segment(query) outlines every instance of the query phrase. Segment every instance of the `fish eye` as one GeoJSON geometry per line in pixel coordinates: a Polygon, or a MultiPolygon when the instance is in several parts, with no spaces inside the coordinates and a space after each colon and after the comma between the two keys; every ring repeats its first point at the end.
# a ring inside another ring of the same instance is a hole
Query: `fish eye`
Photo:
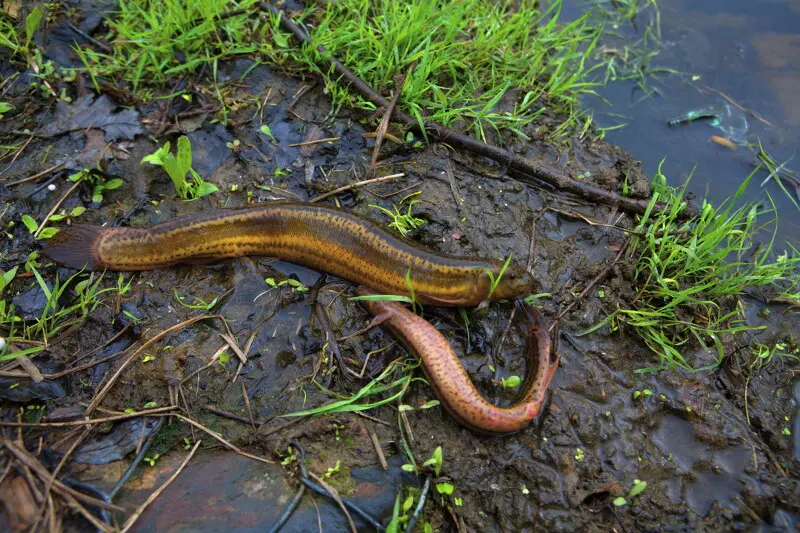
{"type": "Polygon", "coordinates": [[[516,278],[516,274],[512,272],[509,276],[511,280],[517,279],[516,278]]]}

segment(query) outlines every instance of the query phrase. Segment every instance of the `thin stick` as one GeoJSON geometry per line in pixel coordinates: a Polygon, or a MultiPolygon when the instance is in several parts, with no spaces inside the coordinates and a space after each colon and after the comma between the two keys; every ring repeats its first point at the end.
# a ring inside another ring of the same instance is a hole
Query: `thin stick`
{"type": "Polygon", "coordinates": [[[582,301],[592,288],[609,274],[614,267],[620,260],[627,249],[631,239],[627,239],[625,243],[620,249],[612,262],[597,275],[590,282],[574,300],[557,314],[548,330],[548,331],[552,332],[562,317],[566,315],[578,302],[582,301]]]}
{"type": "MultiPolygon", "coordinates": [[[[26,355],[19,355],[13,359],[23,368],[22,376],[30,378],[34,383],[40,383],[45,379],[39,370],[26,355]]],[[[9,355],[20,351],[18,347],[11,343],[8,342],[7,355],[9,355]]]]}
{"type": "Polygon", "coordinates": [[[301,484],[300,488],[291,502],[287,506],[277,521],[268,532],[270,533],[277,533],[285,525],[300,502],[305,492],[305,485],[301,484]]]}
{"type": "MultiPolygon", "coordinates": [[[[106,357],[102,359],[80,365],[76,367],[55,373],[51,374],[42,374],[43,379],[49,380],[63,377],[70,374],[78,372],[106,362],[120,355],[125,350],[122,350],[106,357]]],[[[0,371],[0,376],[5,377],[27,377],[26,373],[18,371],[0,371]]]]}
{"type": "Polygon", "coordinates": [[[290,144],[289,147],[301,147],[318,144],[328,142],[332,142],[341,140],[341,137],[330,137],[332,138],[327,138],[310,141],[300,143],[290,144]]]}
{"type": "Polygon", "coordinates": [[[65,165],[65,162],[61,162],[31,176],[14,182],[9,183],[4,186],[9,187],[18,185],[26,182],[33,181],[50,173],[60,169],[65,165]]]}
{"type": "Polygon", "coordinates": [[[336,489],[312,472],[308,472],[308,475],[313,478],[316,482],[326,490],[334,501],[338,504],[345,515],[348,521],[352,533],[357,533],[357,530],[350,514],[336,489]]]}
{"type": "Polygon", "coordinates": [[[256,431],[256,428],[247,390],[245,385],[242,381],[240,383],[242,394],[249,418],[249,421],[251,425],[253,430],[256,431]]]}
{"type": "Polygon", "coordinates": [[[125,523],[120,533],[126,533],[133,525],[145,510],[178,476],[186,466],[195,453],[202,441],[198,440],[180,466],[167,481],[158,488],[154,493],[150,495],[146,501],[142,503],[132,515],[128,519],[125,523]]]}
{"type": "Polygon", "coordinates": [[[123,335],[132,327],[132,323],[130,322],[121,329],[121,330],[102,345],[95,348],[84,354],[79,356],[75,355],[68,361],[71,363],[76,363],[92,355],[106,347],[117,340],[117,339],[123,335]],[[74,357],[74,361],[72,360],[74,357]]]}
{"type": "Polygon", "coordinates": [[[406,533],[412,533],[417,520],[423,509],[431,484],[431,480],[430,476],[426,476],[422,491],[420,497],[419,501],[410,519],[406,528],[406,533]]]}
{"type": "Polygon", "coordinates": [[[246,418],[240,416],[226,411],[221,410],[213,406],[209,405],[205,405],[204,408],[208,411],[221,417],[246,424],[250,424],[252,422],[246,418]]]}
{"type": "Polygon", "coordinates": [[[375,432],[371,428],[367,430],[379,460],[380,464],[384,471],[388,471],[388,464],[383,453],[381,445],[377,436],[375,432]]]}
{"type": "Polygon", "coordinates": [[[120,376],[142,351],[162,338],[171,333],[199,321],[211,318],[220,318],[219,315],[208,315],[204,314],[189,319],[173,326],[163,331],[147,341],[138,349],[134,352],[125,360],[97,394],[90,403],[85,412],[87,416],[95,410],[120,376]]]}
{"type": "Polygon", "coordinates": [[[405,176],[405,173],[399,173],[380,177],[374,178],[357,182],[352,184],[335,189],[317,196],[309,201],[309,203],[314,203],[335,195],[363,186],[374,183],[388,181],[405,176]]]}
{"type": "Polygon", "coordinates": [[[186,422],[203,431],[220,442],[233,451],[245,457],[268,464],[274,464],[274,462],[251,454],[243,451],[223,438],[222,436],[212,430],[189,418],[180,414],[174,414],[175,417],[186,422]]]}
{"type": "Polygon", "coordinates": [[[14,422],[0,421],[0,427],[19,427],[46,428],[69,427],[81,426],[91,424],[96,424],[123,420],[145,416],[162,415],[176,409],[176,406],[164,406],[132,413],[126,413],[93,419],[88,419],[60,422],[48,422],[36,423],[14,422]]]}
{"type": "MultiPolygon", "coordinates": [[[[2,444],[21,462],[37,474],[40,478],[45,479],[49,477],[49,472],[34,456],[11,441],[7,439],[3,439],[2,444]]],[[[101,508],[121,512],[125,512],[124,508],[114,505],[84,494],[66,485],[58,480],[54,480],[53,484],[53,488],[63,495],[67,494],[84,503],[101,508]]]]}
{"type": "Polygon", "coordinates": [[[393,427],[393,425],[378,418],[367,414],[363,412],[359,411],[354,411],[354,414],[358,415],[365,418],[388,427],[393,427]]]}
{"type": "MultiPolygon", "coordinates": [[[[370,165],[368,175],[372,176],[374,172],[380,152],[380,148],[392,117],[392,114],[404,85],[406,75],[402,75],[396,81],[396,88],[389,104],[385,111],[381,121],[376,131],[376,138],[370,165]]],[[[413,62],[409,69],[409,73],[414,67],[413,62]]]]}
{"type": "Polygon", "coordinates": [[[72,187],[68,190],[66,192],[55,204],[47,215],[42,222],[34,234],[34,239],[38,238],[45,226],[50,217],[54,214],[60,206],[75,190],[80,185],[81,181],[79,180],[74,183],[72,187]]]}
{"type": "Polygon", "coordinates": [[[448,157],[445,161],[445,170],[446,174],[455,203],[457,210],[461,211],[462,209],[460,198],[455,180],[455,178],[451,162],[448,157]]]}

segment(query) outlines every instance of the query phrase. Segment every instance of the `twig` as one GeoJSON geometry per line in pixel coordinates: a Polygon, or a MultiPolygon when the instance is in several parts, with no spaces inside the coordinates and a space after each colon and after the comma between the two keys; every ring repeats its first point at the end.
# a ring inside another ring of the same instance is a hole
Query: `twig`
{"type": "Polygon", "coordinates": [[[456,207],[459,212],[462,210],[461,200],[459,195],[451,162],[449,158],[445,158],[445,170],[446,174],[455,203],[456,207]]]}
{"type": "Polygon", "coordinates": [[[706,85],[702,85],[703,88],[716,93],[730,103],[742,111],[765,124],[771,127],[776,127],[772,123],[765,119],[760,115],[756,112],[746,108],[742,106],[726,94],[721,91],[714,88],[706,85]]]}
{"type": "Polygon", "coordinates": [[[89,35],[75,26],[71,23],[67,21],[66,25],[76,33],[107,53],[111,54],[113,50],[107,45],[93,38],[89,35]]]}
{"type": "Polygon", "coordinates": [[[374,183],[393,180],[405,176],[405,173],[400,173],[374,178],[353,183],[322,194],[310,200],[309,203],[314,203],[343,192],[374,183]]]}
{"type": "Polygon", "coordinates": [[[250,402],[245,384],[242,382],[240,382],[242,394],[249,418],[249,421],[253,430],[256,431],[256,427],[253,415],[251,408],[250,402]]]}
{"type": "MultiPolygon", "coordinates": [[[[396,120],[419,133],[424,133],[435,139],[453,146],[496,161],[523,175],[522,179],[529,181],[531,176],[564,192],[576,194],[590,201],[620,207],[626,211],[639,214],[645,214],[650,201],[625,197],[614,192],[581,182],[565,175],[536,161],[497,146],[488,144],[431,121],[422,124],[414,117],[394,107],[393,115],[396,120]]],[[[315,47],[331,64],[335,72],[348,83],[363,97],[378,107],[388,108],[390,103],[328,52],[322,45],[315,47]]],[[[257,7],[279,18],[281,27],[292,34],[301,42],[313,45],[308,34],[279,9],[264,2],[258,2],[257,7]]],[[[680,214],[684,217],[694,216],[698,210],[692,207],[685,210],[680,214]]],[[[655,212],[661,211],[665,205],[660,202],[656,207],[655,212]]]]}
{"type": "Polygon", "coordinates": [[[65,164],[65,162],[61,162],[35,174],[26,178],[14,182],[8,183],[4,186],[9,187],[18,185],[26,182],[33,181],[50,173],[61,169],[65,164]]]}
{"type": "Polygon", "coordinates": [[[39,428],[76,427],[91,424],[96,424],[130,419],[145,416],[163,415],[176,409],[176,406],[164,406],[132,413],[124,413],[116,415],[92,419],[87,419],[59,422],[47,422],[37,423],[15,422],[0,421],[0,427],[18,427],[22,428],[26,427],[39,428]]]}
{"type": "Polygon", "coordinates": [[[128,519],[125,523],[120,533],[127,533],[144,511],[179,475],[191,459],[195,453],[202,441],[198,440],[180,466],[167,481],[163,484],[144,502],[136,510],[128,519]]]}
{"type": "Polygon", "coordinates": [[[85,412],[87,416],[93,412],[120,376],[142,351],[165,336],[194,323],[203,320],[211,318],[219,318],[219,315],[208,315],[204,314],[189,319],[173,326],[161,332],[147,341],[139,348],[135,351],[124,361],[99,392],[95,394],[94,398],[90,403],[85,412]]]}
{"type": "Polygon", "coordinates": [[[232,420],[246,424],[250,424],[252,422],[246,418],[240,416],[232,413],[221,410],[213,406],[209,405],[205,405],[204,408],[208,411],[219,416],[232,420]]]}
{"type": "Polygon", "coordinates": [[[318,144],[328,142],[332,142],[341,140],[341,137],[332,137],[330,138],[326,138],[298,143],[287,145],[290,147],[301,147],[318,144]]]}
{"type": "MultiPolygon", "coordinates": [[[[512,307],[511,313],[509,317],[508,321],[501,335],[499,342],[495,348],[495,352],[493,358],[495,361],[499,360],[502,364],[503,360],[501,355],[502,347],[509,332],[514,322],[516,311],[516,307],[512,307]]],[[[495,374],[495,378],[497,377],[495,374]]]]}
{"type": "Polygon", "coordinates": [[[299,504],[305,492],[305,485],[301,485],[299,490],[278,519],[277,521],[269,531],[269,533],[277,533],[283,527],[299,504]]]}
{"type": "Polygon", "coordinates": [[[44,219],[34,234],[34,239],[38,238],[39,234],[41,233],[50,217],[54,214],[67,197],[71,195],[74,190],[80,185],[81,181],[79,180],[74,183],[72,187],[58,200],[44,219]]]}
{"type": "MultiPolygon", "coordinates": [[[[55,481],[58,474],[79,444],[90,434],[93,429],[92,427],[87,427],[75,440],[60,460],[56,467],[46,481],[44,491],[43,491],[48,498],[44,503],[43,501],[37,513],[40,519],[45,511],[45,507],[49,501],[52,486],[55,481]]],[[[35,531],[38,524],[38,518],[37,522],[32,529],[35,531]]]]}
{"type": "Polygon", "coordinates": [[[338,504],[345,515],[348,521],[352,533],[358,533],[354,523],[347,508],[344,503],[337,490],[323,480],[318,476],[312,472],[307,473],[311,477],[328,492],[329,496],[338,504]]]}
{"type": "MultiPolygon", "coordinates": [[[[381,121],[376,131],[375,143],[368,173],[369,177],[373,175],[380,152],[380,148],[392,117],[393,111],[397,103],[399,96],[402,91],[407,74],[399,77],[396,81],[396,86],[393,97],[386,108],[381,121]]],[[[413,63],[409,68],[408,73],[415,67],[413,63]]]]}
{"type": "MultiPolygon", "coordinates": [[[[13,359],[23,368],[23,372],[19,372],[20,376],[16,377],[28,377],[35,383],[39,383],[43,381],[44,377],[39,370],[26,355],[19,355],[13,359]]],[[[7,349],[7,356],[21,351],[14,344],[9,342],[7,349]]]]}
{"type": "MultiPolygon", "coordinates": [[[[19,460],[43,479],[49,478],[49,471],[33,456],[8,439],[3,439],[2,444],[19,460]]],[[[84,503],[101,508],[121,512],[125,512],[124,508],[111,504],[84,494],[66,485],[58,480],[53,480],[53,488],[63,495],[67,494],[84,503]]]]}
{"type": "Polygon", "coordinates": [[[372,416],[360,411],[354,411],[354,415],[355,414],[373,421],[388,427],[394,427],[393,424],[384,421],[376,417],[372,416]]]}
{"type": "Polygon", "coordinates": [[[225,322],[225,326],[229,334],[219,333],[220,337],[228,343],[231,349],[243,365],[247,363],[247,357],[243,350],[239,346],[234,336],[228,326],[225,322]]]}
{"type": "MultiPolygon", "coordinates": [[[[11,161],[7,167],[0,172],[0,176],[9,170],[13,166],[17,159],[24,151],[31,142],[38,135],[30,133],[20,132],[21,135],[30,135],[30,136],[23,146],[17,150],[11,161]]],[[[18,133],[13,131],[7,133],[18,133]]]]}
{"type": "MultiPolygon", "coordinates": [[[[142,446],[141,449],[128,468],[108,494],[109,500],[113,499],[118,492],[119,492],[138,466],[142,461],[155,440],[166,418],[167,417],[161,417],[158,421],[145,442],[142,446]]],[[[142,423],[146,423],[145,419],[142,423]]]]}
{"type": "Polygon", "coordinates": [[[412,533],[417,520],[423,509],[431,484],[431,476],[426,476],[422,491],[420,497],[420,499],[410,519],[406,529],[406,533],[412,533]]]}
{"type": "MultiPolygon", "coordinates": [[[[298,453],[298,463],[301,475],[301,481],[310,489],[326,497],[332,497],[330,493],[324,488],[316,484],[309,479],[309,473],[306,468],[304,463],[305,459],[305,453],[303,448],[297,441],[293,441],[289,444],[296,449],[298,453]]],[[[383,527],[371,516],[359,507],[345,500],[341,500],[342,504],[349,510],[354,512],[377,531],[381,533],[385,531],[383,527]]]]}
{"type": "Polygon", "coordinates": [[[106,347],[115,341],[120,337],[126,333],[132,326],[132,322],[128,322],[121,330],[108,340],[102,345],[95,348],[84,354],[79,356],[75,355],[67,361],[70,363],[78,362],[92,355],[106,347]]]}
{"type": "MultiPolygon", "coordinates": [[[[124,350],[122,350],[104,358],[69,369],[51,374],[41,374],[42,378],[48,380],[57,379],[73,373],[79,372],[92,367],[109,361],[124,352],[124,350]]],[[[27,377],[26,373],[18,371],[0,371],[0,376],[5,377],[27,377]]]]}
{"type": "Polygon", "coordinates": [[[620,249],[612,262],[592,279],[578,296],[557,314],[548,330],[552,332],[562,317],[566,315],[570,310],[588,294],[597,283],[607,276],[614,267],[620,260],[627,249],[630,242],[630,237],[620,249]]]}
{"type": "Polygon", "coordinates": [[[384,471],[388,471],[388,464],[383,453],[381,445],[375,432],[371,428],[367,430],[379,460],[380,464],[384,471]]]}
{"type": "Polygon", "coordinates": [[[174,414],[175,417],[186,422],[203,431],[223,444],[236,453],[254,460],[268,464],[274,464],[274,462],[243,451],[231,443],[226,440],[220,435],[212,430],[189,418],[180,414],[174,414]]]}

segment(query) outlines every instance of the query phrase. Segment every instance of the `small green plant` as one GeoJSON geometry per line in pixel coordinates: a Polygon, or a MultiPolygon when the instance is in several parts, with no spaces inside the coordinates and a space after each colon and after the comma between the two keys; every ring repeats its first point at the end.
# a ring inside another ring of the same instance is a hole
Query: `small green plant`
{"type": "Polygon", "coordinates": [[[422,310],[421,305],[416,299],[411,277],[411,270],[410,268],[406,270],[405,278],[405,282],[410,294],[410,297],[401,295],[369,295],[352,297],[349,299],[356,301],[394,301],[407,303],[411,305],[414,312],[417,313],[417,306],[420,306],[420,314],[422,310]]]}
{"type": "Polygon", "coordinates": [[[155,454],[152,456],[144,457],[143,462],[147,463],[152,467],[154,467],[157,461],[160,457],[160,454],[155,454]]]}
{"type": "Polygon", "coordinates": [[[184,307],[191,309],[198,310],[210,311],[218,302],[218,298],[214,298],[209,302],[207,302],[201,298],[192,296],[193,303],[189,304],[184,302],[185,297],[179,295],[175,287],[173,290],[174,297],[178,303],[184,307]]]}
{"type": "Polygon", "coordinates": [[[73,182],[77,182],[82,181],[88,183],[92,188],[92,202],[98,204],[102,203],[104,191],[117,189],[124,183],[122,179],[118,178],[109,178],[103,173],[97,170],[91,169],[86,169],[71,175],[67,178],[73,182]]]}
{"type": "Polygon", "coordinates": [[[14,108],[11,104],[4,102],[0,102],[0,119],[4,118],[4,114],[5,114],[14,109],[14,108]]]}
{"type": "Polygon", "coordinates": [[[647,482],[636,479],[634,481],[634,485],[628,493],[627,498],[623,497],[618,497],[613,500],[613,504],[617,507],[625,506],[636,496],[643,492],[647,486],[647,482]]]}
{"type": "MultiPolygon", "coordinates": [[[[22,339],[42,341],[44,345],[3,356],[9,358],[36,352],[46,348],[49,338],[66,328],[83,322],[86,318],[102,301],[102,295],[116,291],[115,287],[101,288],[103,276],[90,275],[84,279],[79,278],[86,275],[80,272],[71,276],[64,282],[57,275],[54,282],[50,285],[45,282],[33,260],[29,260],[25,265],[26,271],[31,272],[46,301],[41,316],[34,321],[26,323],[15,315],[13,306],[6,307],[5,299],[0,301],[0,325],[8,329],[8,336],[15,336],[17,327],[22,328],[21,335],[22,339]],[[73,298],[67,303],[62,303],[71,291],[73,298]]],[[[6,285],[12,280],[17,268],[2,275],[6,285]]]]}
{"type": "Polygon", "coordinates": [[[377,205],[369,205],[381,211],[393,220],[388,226],[395,229],[405,236],[411,231],[425,224],[425,220],[420,218],[415,217],[412,213],[412,207],[419,201],[413,198],[421,193],[421,191],[407,196],[400,201],[400,205],[407,201],[409,202],[405,213],[401,212],[397,205],[393,205],[393,211],[387,209],[377,205]]]}
{"type": "Polygon", "coordinates": [[[512,389],[517,387],[521,384],[522,380],[519,376],[513,375],[506,378],[501,377],[500,384],[503,388],[508,389],[512,389]]]}
{"type": "Polygon", "coordinates": [[[443,451],[441,446],[438,446],[434,451],[429,459],[423,463],[423,466],[432,468],[437,478],[440,474],[443,464],[443,451]]]}
{"type": "Polygon", "coordinates": [[[315,415],[325,415],[348,412],[363,411],[393,402],[402,396],[413,381],[420,379],[411,377],[412,372],[420,363],[409,364],[394,360],[381,374],[359,390],[356,394],[349,397],[341,397],[317,384],[322,389],[334,396],[339,396],[341,399],[313,409],[281,415],[283,417],[293,417],[315,415]],[[375,396],[385,392],[390,393],[387,397],[367,403],[359,403],[358,400],[375,396]],[[402,371],[402,375],[390,382],[385,382],[398,368],[402,371]]]}
{"type": "Polygon", "coordinates": [[[281,465],[285,466],[297,460],[297,456],[293,448],[291,446],[287,448],[286,452],[282,453],[279,452],[279,456],[282,457],[281,465]]]}
{"type": "Polygon", "coordinates": [[[640,370],[644,372],[677,366],[689,370],[701,370],[717,367],[726,355],[721,337],[755,329],[744,322],[739,298],[748,288],[770,286],[780,291],[797,286],[800,255],[784,252],[774,256],[773,249],[777,229],[774,203],[764,207],[751,203],[737,205],[755,172],[747,177],[732,198],[716,208],[705,201],[699,215],[685,222],[680,218],[687,205],[683,197],[685,186],[677,190],[667,187],[666,179],[659,169],[653,181],[653,196],[632,237],[629,252],[636,262],[634,277],[639,292],[627,306],[621,306],[603,321],[589,329],[584,334],[608,324],[613,331],[627,329],[637,334],[653,352],[661,357],[661,365],[640,370]],[[698,366],[686,358],[685,351],[697,347],[716,354],[714,362],[698,366]],[[665,208],[658,212],[654,211],[656,202],[665,202],[665,208]],[[766,242],[756,242],[766,232],[766,242]],[[770,217],[765,223],[758,222],[762,217],[770,217]],[[772,226],[771,236],[766,230],[772,226]]]}
{"type": "Polygon", "coordinates": [[[260,128],[260,132],[264,135],[270,138],[273,142],[277,142],[272,132],[270,127],[267,125],[261,125],[260,128]]]}
{"type": "Polygon", "coordinates": [[[654,394],[652,390],[646,389],[642,389],[644,390],[637,390],[632,393],[632,398],[635,400],[640,398],[644,398],[650,396],[654,394]]]}
{"type": "Polygon", "coordinates": [[[185,136],[181,136],[177,142],[177,154],[173,155],[170,151],[170,142],[168,141],[154,153],[144,157],[140,163],[147,163],[163,167],[172,181],[176,191],[183,200],[192,200],[209,195],[219,190],[216,185],[204,181],[192,167],[192,152],[190,140],[185,136]],[[186,179],[188,174],[190,178],[186,179]]]}
{"type": "Polygon", "coordinates": [[[340,462],[341,461],[337,460],[335,466],[331,467],[329,467],[325,473],[322,475],[326,478],[330,478],[335,474],[340,472],[340,462]]]}
{"type": "Polygon", "coordinates": [[[24,40],[21,39],[20,33],[14,25],[10,18],[0,15],[0,46],[7,48],[12,51],[12,55],[24,55],[29,54],[33,43],[33,38],[41,23],[43,17],[43,13],[39,7],[35,7],[26,17],[24,25],[24,40]]]}
{"type": "Polygon", "coordinates": [[[506,260],[496,278],[491,270],[487,268],[482,268],[487,274],[490,279],[490,290],[488,294],[487,298],[491,298],[491,297],[499,284],[502,278],[512,259],[513,253],[514,252],[510,252],[506,260]]]}
{"type": "Polygon", "coordinates": [[[448,496],[453,494],[454,488],[455,488],[453,484],[445,482],[436,484],[436,489],[439,494],[448,496]]]}

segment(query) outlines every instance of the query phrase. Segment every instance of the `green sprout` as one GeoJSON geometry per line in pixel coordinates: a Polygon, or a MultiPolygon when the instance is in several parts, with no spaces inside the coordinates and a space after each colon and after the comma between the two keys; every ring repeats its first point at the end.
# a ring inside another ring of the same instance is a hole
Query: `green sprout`
{"type": "Polygon", "coordinates": [[[176,191],[183,200],[192,200],[209,195],[219,190],[217,186],[204,181],[192,167],[192,152],[190,140],[185,136],[181,136],[177,142],[177,152],[174,156],[170,151],[170,141],[167,142],[155,152],[146,156],[141,160],[140,164],[147,163],[163,167],[172,181],[176,191]],[[191,178],[187,180],[187,173],[191,178]]]}
{"type": "Polygon", "coordinates": [[[641,493],[645,490],[647,486],[647,482],[636,479],[634,481],[634,485],[628,494],[627,499],[623,497],[618,497],[612,501],[616,507],[620,507],[628,504],[633,498],[641,493]]]}

